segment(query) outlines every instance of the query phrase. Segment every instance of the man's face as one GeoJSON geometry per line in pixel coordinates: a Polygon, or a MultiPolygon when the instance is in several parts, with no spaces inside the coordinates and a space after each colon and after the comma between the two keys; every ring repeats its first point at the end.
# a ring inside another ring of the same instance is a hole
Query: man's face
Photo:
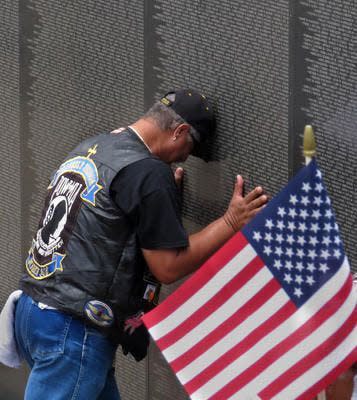
{"type": "Polygon", "coordinates": [[[183,129],[181,133],[177,136],[176,145],[176,157],[175,161],[177,162],[181,162],[186,161],[186,160],[193,150],[194,146],[194,140],[190,133],[190,129],[188,125],[187,126],[186,124],[187,128],[183,129]]]}

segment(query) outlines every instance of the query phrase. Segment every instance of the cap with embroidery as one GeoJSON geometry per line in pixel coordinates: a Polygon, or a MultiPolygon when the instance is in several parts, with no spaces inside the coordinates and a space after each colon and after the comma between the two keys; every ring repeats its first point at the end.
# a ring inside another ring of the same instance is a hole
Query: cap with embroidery
{"type": "Polygon", "coordinates": [[[213,111],[204,94],[202,94],[192,89],[180,89],[178,90],[169,92],[160,100],[162,104],[171,108],[196,130],[197,133],[194,137],[195,141],[199,143],[205,142],[207,139],[213,132],[215,128],[215,120],[213,111]]]}

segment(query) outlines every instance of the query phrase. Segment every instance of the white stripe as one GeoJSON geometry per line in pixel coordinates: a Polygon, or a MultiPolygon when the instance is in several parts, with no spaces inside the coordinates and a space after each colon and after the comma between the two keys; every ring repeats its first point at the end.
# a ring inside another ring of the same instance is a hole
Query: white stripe
{"type": "MultiPolygon", "coordinates": [[[[235,293],[213,313],[194,328],[176,342],[162,352],[168,362],[171,362],[178,357],[187,351],[209,334],[226,320],[240,308],[244,305],[249,298],[253,296],[267,284],[273,277],[272,273],[264,266],[258,273],[239,290],[235,293]]],[[[220,296],[219,292],[216,296],[220,296]]]]}
{"type": "Polygon", "coordinates": [[[246,338],[248,334],[258,327],[267,319],[276,313],[289,299],[284,290],[281,289],[271,297],[268,301],[241,324],[231,331],[218,342],[181,371],[177,375],[181,382],[183,384],[192,379],[233,347],[246,338]]]}
{"type": "Polygon", "coordinates": [[[242,270],[244,269],[246,265],[256,257],[256,253],[250,244],[248,244],[231,260],[220,270],[199,290],[190,298],[177,309],[149,330],[151,335],[156,341],[178,326],[199,308],[203,305],[221,290],[221,288],[242,270]]]}
{"type": "Polygon", "coordinates": [[[284,400],[288,398],[295,398],[303,393],[315,383],[322,379],[326,375],[337,365],[344,360],[345,357],[355,349],[357,341],[357,327],[355,327],[342,343],[337,348],[309,370],[293,382],[275,397],[272,399],[279,400],[284,400]]]}
{"type": "MultiPolygon", "coordinates": [[[[337,331],[349,317],[355,308],[355,297],[352,291],[345,303],[327,320],[315,331],[273,363],[256,378],[250,382],[247,386],[230,399],[241,399],[250,393],[258,393],[266,387],[270,383],[278,378],[278,377],[295,364],[309,354],[320,344],[330,337],[333,333],[337,331]]],[[[313,375],[310,375],[311,382],[315,382],[313,375]]],[[[288,398],[294,398],[294,396],[288,396],[288,398]]]]}
{"type": "Polygon", "coordinates": [[[261,340],[247,352],[223,370],[194,393],[191,398],[195,400],[206,398],[215,393],[258,360],[271,349],[291,334],[300,326],[304,323],[313,315],[332,297],[338,292],[349,274],[349,270],[344,263],[334,276],[313,296],[295,313],[268,335],[261,340]]]}

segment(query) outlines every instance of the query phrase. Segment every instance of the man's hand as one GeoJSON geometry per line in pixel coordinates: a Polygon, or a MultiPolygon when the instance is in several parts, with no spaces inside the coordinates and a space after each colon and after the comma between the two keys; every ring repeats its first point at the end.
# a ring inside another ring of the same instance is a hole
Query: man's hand
{"type": "Polygon", "coordinates": [[[243,191],[244,181],[242,177],[238,174],[233,195],[227,210],[223,217],[226,223],[236,232],[238,231],[246,224],[264,207],[268,200],[268,196],[263,193],[262,187],[258,186],[250,192],[243,198],[243,191]]]}
{"type": "Polygon", "coordinates": [[[183,182],[184,171],[182,167],[177,167],[174,173],[175,182],[177,186],[180,191],[182,190],[182,186],[183,182]]]}

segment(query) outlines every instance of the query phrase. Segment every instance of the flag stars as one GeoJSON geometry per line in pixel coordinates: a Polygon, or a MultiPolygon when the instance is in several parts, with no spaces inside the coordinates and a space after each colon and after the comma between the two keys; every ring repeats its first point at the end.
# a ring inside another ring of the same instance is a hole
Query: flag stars
{"type": "Polygon", "coordinates": [[[304,249],[298,249],[296,254],[298,258],[303,258],[305,254],[303,250],[304,249]]]}
{"type": "Polygon", "coordinates": [[[311,190],[311,186],[309,182],[304,182],[302,186],[302,190],[307,193],[311,190]]]}
{"type": "Polygon", "coordinates": [[[317,209],[318,210],[313,210],[312,213],[312,218],[317,219],[319,219],[321,216],[321,212],[317,209]]]}
{"type": "Polygon", "coordinates": [[[297,242],[298,240],[298,242],[301,246],[305,246],[304,245],[306,242],[305,238],[303,236],[299,236],[297,242]]]}
{"type": "Polygon", "coordinates": [[[286,228],[292,232],[296,229],[295,223],[291,221],[288,222],[288,228],[286,228]]]}
{"type": "Polygon", "coordinates": [[[283,235],[279,233],[280,234],[276,234],[276,238],[275,240],[280,244],[282,244],[284,240],[283,237],[283,235]]]}
{"type": "Polygon", "coordinates": [[[283,230],[285,226],[283,221],[281,220],[280,219],[277,223],[277,228],[281,230],[283,230]]]}
{"type": "Polygon", "coordinates": [[[331,218],[333,217],[333,213],[332,213],[331,209],[327,209],[325,213],[325,217],[327,218],[331,218]]]}
{"type": "MultiPolygon", "coordinates": [[[[287,235],[287,237],[286,241],[291,245],[294,243],[294,239],[293,235],[289,235],[291,234],[287,235]]],[[[289,230],[289,227],[288,228],[289,230]]],[[[294,228],[295,230],[295,227],[294,228]]]]}
{"type": "Polygon", "coordinates": [[[304,219],[305,219],[309,216],[307,210],[305,209],[301,209],[300,212],[300,217],[304,219]]]}
{"type": "Polygon", "coordinates": [[[322,174],[320,170],[317,170],[316,172],[316,176],[319,180],[320,179],[322,178],[322,174]]]}
{"type": "Polygon", "coordinates": [[[283,253],[282,248],[280,247],[276,247],[275,251],[275,255],[279,257],[281,257],[281,256],[283,253]]]}
{"type": "Polygon", "coordinates": [[[266,239],[264,240],[270,243],[273,239],[273,237],[271,233],[269,232],[268,231],[265,235],[264,239],[266,239]]]}
{"type": "Polygon", "coordinates": [[[312,223],[310,229],[312,231],[316,234],[320,229],[318,225],[318,223],[312,223]]]}
{"type": "Polygon", "coordinates": [[[264,254],[266,254],[267,256],[271,256],[269,255],[273,252],[272,251],[270,246],[264,246],[264,251],[263,249],[264,254]]]}
{"type": "Polygon", "coordinates": [[[297,215],[297,213],[295,209],[294,208],[290,208],[289,211],[289,213],[288,213],[290,217],[294,219],[297,215]]]}
{"type": "Polygon", "coordinates": [[[311,287],[315,282],[315,281],[313,277],[314,276],[307,276],[306,281],[306,283],[310,285],[311,287]]]}
{"type": "Polygon", "coordinates": [[[334,257],[339,258],[343,255],[342,254],[340,250],[339,249],[335,249],[334,252],[334,257]]]}
{"type": "Polygon", "coordinates": [[[290,195],[290,197],[289,202],[295,206],[298,202],[297,196],[295,195],[290,195]]]}
{"type": "Polygon", "coordinates": [[[289,248],[286,248],[286,252],[285,253],[287,257],[292,258],[294,254],[294,253],[291,247],[287,247],[289,248]]]}
{"type": "Polygon", "coordinates": [[[300,272],[302,272],[304,268],[303,264],[302,262],[298,262],[297,261],[296,266],[295,268],[300,272]]]}
{"type": "Polygon", "coordinates": [[[334,243],[338,245],[341,244],[341,240],[340,237],[336,236],[334,239],[334,243]]]}
{"type": "Polygon", "coordinates": [[[308,229],[307,228],[306,224],[302,222],[303,223],[299,223],[298,230],[304,232],[308,229]]]}
{"type": "Polygon", "coordinates": [[[262,239],[261,233],[258,231],[254,231],[253,234],[253,239],[258,242],[262,239]]]}
{"type": "Polygon", "coordinates": [[[322,263],[321,265],[320,263],[319,271],[324,272],[322,273],[326,273],[329,269],[329,268],[326,263],[322,263]]]}
{"type": "Polygon", "coordinates": [[[309,258],[314,259],[317,257],[317,254],[315,250],[313,249],[311,250],[309,250],[308,255],[309,258]]]}
{"type": "Polygon", "coordinates": [[[312,263],[308,263],[307,266],[307,270],[312,273],[316,270],[316,268],[314,264],[312,263]]]}
{"type": "Polygon", "coordinates": [[[333,229],[330,223],[325,223],[324,226],[323,230],[329,232],[333,229]]]}
{"type": "Polygon", "coordinates": [[[301,289],[302,288],[295,288],[294,291],[294,295],[298,297],[299,299],[303,294],[303,293],[301,289]]]}
{"type": "Polygon", "coordinates": [[[324,188],[323,187],[322,183],[320,182],[315,185],[315,190],[320,193],[322,192],[324,188]]]}
{"type": "Polygon", "coordinates": [[[318,196],[314,197],[314,199],[313,204],[317,205],[319,208],[323,202],[323,199],[322,201],[321,196],[318,196]]]}
{"type": "Polygon", "coordinates": [[[272,229],[274,226],[272,219],[267,219],[265,223],[265,225],[268,229],[272,229]]]}
{"type": "Polygon", "coordinates": [[[280,217],[282,218],[286,215],[286,211],[285,211],[284,207],[278,207],[278,212],[277,212],[280,217]]]}
{"type": "Polygon", "coordinates": [[[282,265],[281,261],[278,259],[279,260],[275,260],[274,263],[274,268],[278,269],[279,270],[281,269],[282,265]]]}
{"type": "Polygon", "coordinates": [[[293,280],[293,279],[290,274],[284,274],[284,281],[288,283],[289,285],[293,280]]]}
{"type": "Polygon", "coordinates": [[[295,280],[296,283],[300,285],[303,283],[303,279],[301,275],[296,275],[295,280]]]}
{"type": "Polygon", "coordinates": [[[331,240],[330,237],[326,236],[324,238],[323,236],[322,242],[324,245],[328,246],[331,244],[331,240]]]}
{"type": "Polygon", "coordinates": [[[318,240],[315,236],[311,236],[309,239],[309,244],[313,246],[316,246],[318,244],[318,240]]]}
{"type": "Polygon", "coordinates": [[[324,258],[326,260],[328,259],[330,255],[328,250],[325,249],[321,251],[321,258],[324,258]]]}
{"type": "Polygon", "coordinates": [[[284,265],[286,269],[288,269],[290,272],[293,268],[293,265],[291,261],[286,261],[285,265],[284,265]]]}
{"type": "Polygon", "coordinates": [[[307,206],[310,202],[307,196],[302,196],[301,201],[301,203],[305,206],[307,206]]]}

